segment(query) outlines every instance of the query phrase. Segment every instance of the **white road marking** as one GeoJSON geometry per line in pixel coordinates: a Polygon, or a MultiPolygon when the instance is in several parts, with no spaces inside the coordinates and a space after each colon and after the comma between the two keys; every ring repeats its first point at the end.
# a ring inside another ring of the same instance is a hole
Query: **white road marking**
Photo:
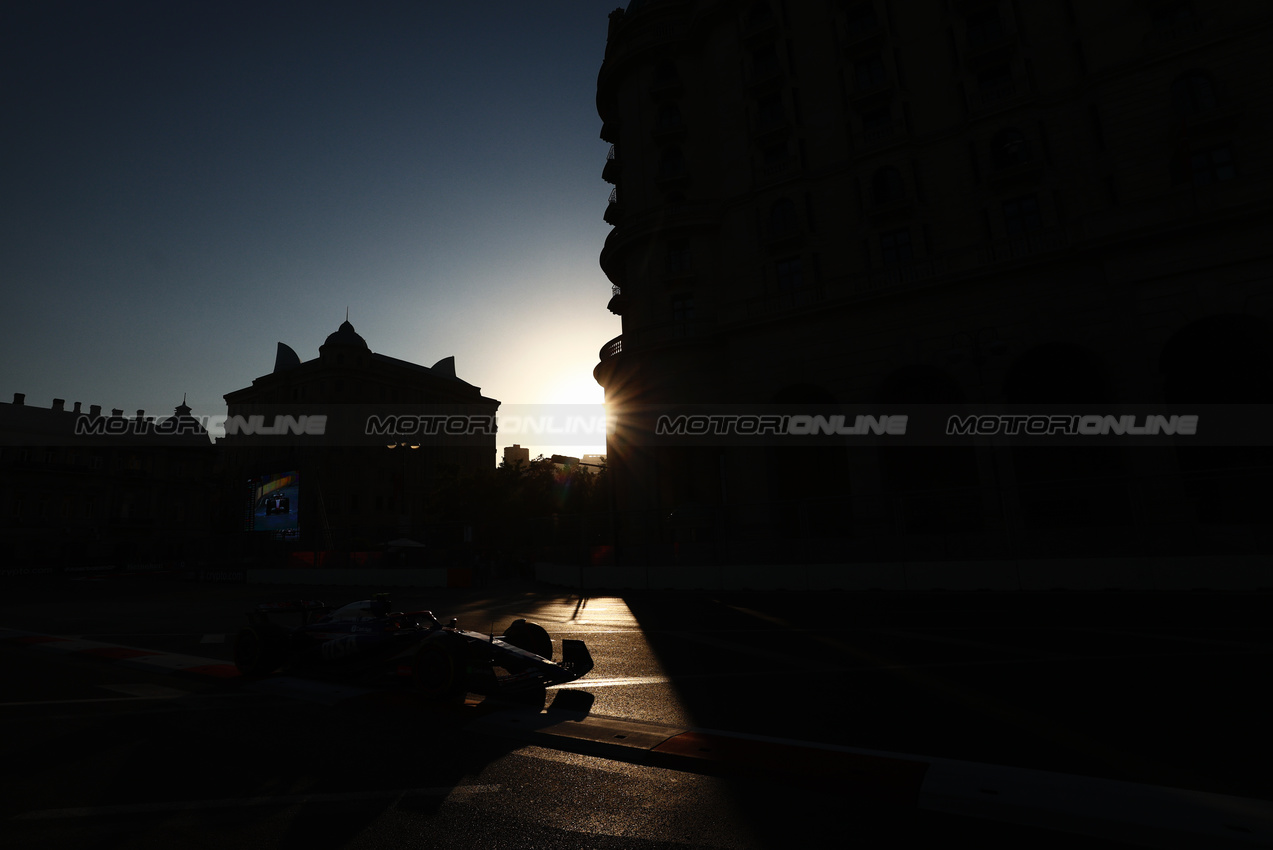
{"type": "Polygon", "coordinates": [[[593,688],[650,684],[665,684],[671,681],[668,676],[635,676],[631,677],[615,677],[600,679],[583,679],[565,684],[572,689],[586,690],[593,688]]]}
{"type": "Polygon", "coordinates": [[[277,796],[132,804],[108,806],[40,810],[13,816],[13,820],[60,819],[106,815],[180,812],[184,811],[262,806],[287,806],[312,803],[357,801],[387,799],[395,801],[405,797],[421,796],[450,797],[481,793],[499,792],[501,785],[495,784],[445,787],[416,788],[375,791],[288,795],[277,796]]]}

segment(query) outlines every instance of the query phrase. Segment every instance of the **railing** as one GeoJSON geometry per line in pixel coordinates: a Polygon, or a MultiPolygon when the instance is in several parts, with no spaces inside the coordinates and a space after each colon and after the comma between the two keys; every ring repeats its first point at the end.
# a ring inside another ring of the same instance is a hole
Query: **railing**
{"type": "Polygon", "coordinates": [[[771,177],[784,174],[790,171],[794,168],[796,160],[794,156],[789,154],[781,158],[766,162],[761,166],[761,174],[767,177],[771,177]]]}
{"type": "Polygon", "coordinates": [[[865,150],[883,146],[892,142],[905,140],[905,125],[899,121],[889,121],[880,125],[866,128],[858,137],[860,147],[865,150]]]}
{"type": "Polygon", "coordinates": [[[605,344],[600,350],[599,355],[599,360],[604,361],[614,357],[621,353],[623,348],[623,336],[619,335],[605,344]]]}
{"type": "Polygon", "coordinates": [[[927,282],[935,276],[939,267],[930,258],[897,263],[888,267],[869,271],[861,275],[858,279],[857,289],[871,291],[887,288],[906,286],[927,282]]]}
{"type": "Polygon", "coordinates": [[[806,286],[780,290],[746,300],[729,304],[723,304],[718,307],[718,316],[721,321],[742,321],[768,317],[791,310],[816,306],[825,300],[825,290],[820,286],[806,286]]]}
{"type": "Polygon", "coordinates": [[[608,152],[602,174],[602,179],[613,184],[617,182],[620,164],[616,157],[615,149],[615,145],[612,144],[608,152]]]}

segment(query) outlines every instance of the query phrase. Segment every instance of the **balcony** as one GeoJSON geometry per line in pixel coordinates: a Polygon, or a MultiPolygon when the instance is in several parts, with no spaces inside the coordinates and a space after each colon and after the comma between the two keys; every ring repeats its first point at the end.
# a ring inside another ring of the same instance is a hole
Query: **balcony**
{"type": "Polygon", "coordinates": [[[656,141],[664,144],[678,140],[686,134],[686,125],[678,109],[673,105],[666,105],[664,109],[660,111],[657,121],[651,133],[651,137],[656,141]]]}
{"type": "Polygon", "coordinates": [[[599,352],[599,361],[593,371],[594,380],[604,389],[612,379],[618,363],[618,355],[623,351],[623,338],[621,334],[605,344],[599,352]]]}
{"type": "Polygon", "coordinates": [[[1174,15],[1164,11],[1161,17],[1155,20],[1142,42],[1142,50],[1147,54],[1166,53],[1181,49],[1193,43],[1213,28],[1214,20],[1199,17],[1187,7],[1181,6],[1174,15]]]}
{"type": "Polygon", "coordinates": [[[1055,261],[1057,256],[1072,249],[1069,233],[1060,227],[1038,229],[1018,235],[882,266],[852,275],[850,290],[857,295],[867,295],[893,289],[903,289],[930,284],[948,283],[973,277],[998,273],[1023,265],[1044,261],[1055,261]]]}
{"type": "Polygon", "coordinates": [[[784,178],[796,172],[797,158],[789,152],[780,156],[765,156],[759,170],[760,176],[764,182],[773,182],[784,178]]]}
{"type": "Polygon", "coordinates": [[[616,153],[615,146],[612,144],[607,154],[606,161],[602,174],[602,179],[613,184],[617,183],[620,170],[619,162],[616,157],[616,153]]]}
{"type": "Polygon", "coordinates": [[[971,112],[978,117],[1007,109],[1023,103],[1033,98],[1033,93],[1029,91],[1028,86],[1011,74],[984,76],[978,83],[974,92],[971,112]]]}
{"type": "Polygon", "coordinates": [[[620,285],[614,284],[612,287],[612,296],[606,308],[615,315],[622,315],[623,310],[625,303],[620,285]]]}
{"type": "Polygon", "coordinates": [[[604,214],[603,218],[608,224],[617,225],[620,215],[620,211],[617,202],[617,187],[610,192],[609,202],[604,214]]]}
{"type": "Polygon", "coordinates": [[[855,285],[855,290],[868,292],[891,288],[906,287],[930,281],[935,276],[937,268],[932,260],[922,259],[899,262],[879,269],[873,269],[858,276],[855,285]]]}
{"type": "Polygon", "coordinates": [[[622,353],[623,347],[623,336],[619,335],[608,342],[599,350],[599,360],[604,361],[612,358],[622,353]]]}
{"type": "Polygon", "coordinates": [[[905,142],[908,136],[904,122],[891,120],[866,128],[860,133],[855,135],[855,147],[858,152],[876,151],[905,142]]]}
{"type": "Polygon", "coordinates": [[[826,300],[825,291],[821,286],[802,286],[777,291],[745,300],[722,304],[719,309],[720,322],[749,322],[779,317],[794,311],[816,308],[826,300]]]}

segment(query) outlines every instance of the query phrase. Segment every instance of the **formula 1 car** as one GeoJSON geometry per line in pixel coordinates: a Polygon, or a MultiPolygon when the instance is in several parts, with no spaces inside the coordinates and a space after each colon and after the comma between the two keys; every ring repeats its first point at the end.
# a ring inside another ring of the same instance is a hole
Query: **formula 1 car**
{"type": "Polygon", "coordinates": [[[248,625],[238,633],[234,651],[235,665],[247,677],[265,676],[281,668],[353,674],[384,675],[413,680],[418,689],[433,697],[452,697],[471,692],[490,696],[526,692],[576,680],[591,671],[594,662],[583,640],[562,640],[562,662],[554,662],[552,642],[544,628],[523,619],[516,620],[500,635],[460,630],[453,619],[445,625],[430,611],[393,612],[388,594],[378,594],[370,600],[357,601],[336,609],[316,601],[262,603],[247,613],[248,625]],[[283,626],[274,617],[298,614],[300,625],[283,626]]]}

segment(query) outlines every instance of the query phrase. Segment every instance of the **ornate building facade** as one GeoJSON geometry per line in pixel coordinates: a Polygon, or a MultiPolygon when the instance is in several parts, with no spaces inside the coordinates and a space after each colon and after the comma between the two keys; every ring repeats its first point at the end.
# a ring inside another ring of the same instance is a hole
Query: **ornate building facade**
{"type": "MultiPolygon", "coordinates": [[[[1270,111],[1273,75],[1261,58],[1273,27],[1273,7],[1259,1],[1116,0],[1095,4],[1056,0],[833,0],[739,3],[710,0],[636,0],[613,14],[596,92],[603,138],[613,144],[602,175],[613,187],[604,218],[614,226],[599,256],[624,333],[604,346],[594,372],[614,415],[637,404],[1267,404],[1273,394],[1271,198],[1270,111]]],[[[930,447],[912,449],[679,447],[645,445],[618,433],[607,446],[621,544],[633,560],[658,559],[676,541],[729,560],[995,557],[1226,549],[1251,551],[1266,525],[1268,449],[1258,447],[1053,449],[930,447]]]]}
{"type": "MultiPolygon", "coordinates": [[[[299,482],[299,536],[290,543],[299,548],[324,551],[368,550],[404,536],[417,542],[450,543],[429,513],[430,500],[447,482],[473,472],[494,470],[496,462],[496,438],[493,425],[499,402],[482,395],[480,389],[456,377],[454,358],[448,357],[429,367],[374,353],[347,320],[320,345],[318,358],[302,362],[293,349],[279,342],[274,370],[246,387],[227,394],[227,435],[217,443],[224,450],[225,480],[241,489],[260,477],[293,473],[299,482]],[[367,428],[367,421],[386,422],[399,414],[427,418],[449,413],[488,420],[492,427],[451,440],[434,438],[416,428],[402,430],[367,428]],[[229,421],[259,421],[272,428],[276,416],[291,416],[293,421],[323,418],[323,433],[253,435],[229,434],[229,421]]],[[[230,507],[225,523],[242,527],[243,496],[230,493],[225,500],[230,507]]]]}

